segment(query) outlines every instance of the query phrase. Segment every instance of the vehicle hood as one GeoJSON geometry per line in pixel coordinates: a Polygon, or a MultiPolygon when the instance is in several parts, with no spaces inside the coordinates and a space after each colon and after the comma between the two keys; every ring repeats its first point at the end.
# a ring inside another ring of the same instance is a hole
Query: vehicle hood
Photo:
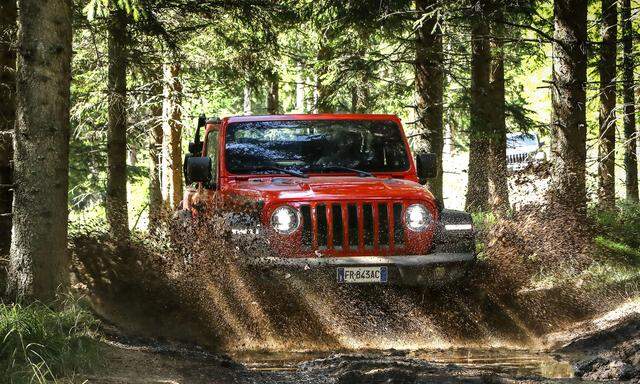
{"type": "Polygon", "coordinates": [[[263,177],[244,180],[233,180],[227,183],[228,188],[227,192],[262,199],[266,202],[277,201],[307,201],[346,200],[382,200],[386,199],[409,200],[424,200],[433,201],[433,196],[426,187],[412,181],[400,179],[376,177],[336,176],[312,176],[308,178],[280,177],[263,177]]]}

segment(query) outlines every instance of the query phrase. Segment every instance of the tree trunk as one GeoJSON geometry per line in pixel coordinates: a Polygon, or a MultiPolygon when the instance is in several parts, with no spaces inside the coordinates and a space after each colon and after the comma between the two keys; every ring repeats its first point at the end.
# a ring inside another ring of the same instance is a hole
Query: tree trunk
{"type": "Polygon", "coordinates": [[[124,10],[113,10],[109,19],[108,30],[108,98],[109,102],[108,115],[107,150],[108,173],[106,197],[106,214],[111,230],[112,235],[120,243],[126,242],[129,236],[127,200],[127,170],[126,166],[127,144],[126,132],[127,128],[127,92],[126,87],[127,59],[127,16],[124,10]]]}
{"type": "Polygon", "coordinates": [[[626,197],[629,202],[639,202],[638,179],[637,136],[635,113],[634,76],[633,35],[630,0],[622,0],[622,7],[621,11],[622,15],[623,63],[623,103],[625,145],[624,162],[626,177],[626,197]]]}
{"type": "Polygon", "coordinates": [[[491,56],[489,38],[490,31],[488,21],[487,0],[480,0],[472,18],[472,35],[471,39],[472,49],[471,76],[471,101],[468,182],[466,200],[466,209],[470,211],[483,211],[488,209],[489,190],[488,185],[488,169],[486,157],[489,150],[490,136],[489,124],[490,120],[490,110],[496,107],[489,102],[490,86],[491,56]]]}
{"type": "Polygon", "coordinates": [[[492,211],[499,214],[505,214],[509,208],[509,196],[506,153],[507,143],[506,137],[505,106],[504,54],[503,49],[504,26],[502,9],[497,9],[494,14],[492,26],[492,37],[490,42],[491,54],[490,93],[489,102],[492,106],[490,110],[490,127],[491,133],[489,147],[489,173],[488,177],[489,183],[489,201],[492,211]]]}
{"type": "Polygon", "coordinates": [[[358,96],[359,98],[358,91],[358,87],[356,86],[352,86],[351,89],[351,105],[350,112],[352,113],[356,113],[359,103],[358,96]]]}
{"type": "MultiPolygon", "coordinates": [[[[353,113],[358,113],[362,114],[369,113],[372,107],[372,101],[370,89],[371,85],[370,83],[372,76],[371,70],[367,64],[363,64],[361,69],[358,70],[356,83],[352,88],[352,99],[351,108],[353,113]]],[[[367,47],[371,45],[370,30],[361,28],[358,32],[360,42],[358,44],[361,48],[357,51],[357,56],[366,62],[367,47]]],[[[440,30],[436,31],[436,35],[440,35],[440,30]]]]}
{"type": "Polygon", "coordinates": [[[296,101],[295,108],[297,113],[305,113],[305,81],[304,77],[303,66],[301,62],[296,65],[296,101]]]}
{"type": "Polygon", "coordinates": [[[319,113],[319,92],[320,82],[318,74],[315,74],[314,77],[313,87],[312,98],[312,103],[310,110],[315,114],[319,113]]]}
{"type": "MultiPolygon", "coordinates": [[[[437,155],[437,163],[438,175],[428,181],[428,187],[437,199],[442,202],[443,194],[443,148],[444,144],[443,123],[443,92],[444,86],[442,29],[438,26],[443,22],[435,16],[425,19],[416,31],[415,78],[417,98],[417,114],[418,128],[422,132],[421,137],[426,144],[427,150],[437,155]]],[[[415,0],[415,7],[419,17],[428,12],[432,12],[437,5],[437,0],[415,0]]]]}
{"type": "Polygon", "coordinates": [[[11,45],[15,38],[16,26],[16,4],[14,0],[8,0],[0,4],[0,101],[0,147],[0,255],[6,255],[9,251],[11,239],[12,184],[13,180],[11,166],[11,160],[13,153],[11,134],[14,128],[15,112],[15,71],[16,59],[15,52],[11,45]]]}
{"type": "Polygon", "coordinates": [[[313,85],[311,98],[308,99],[307,107],[307,111],[311,111],[313,113],[318,113],[318,78],[317,74],[315,74],[313,80],[313,82],[308,76],[307,78],[307,82],[313,85]]]}
{"type": "MultiPolygon", "coordinates": [[[[352,94],[351,107],[352,113],[358,113],[362,114],[367,113],[371,110],[370,75],[367,71],[362,71],[359,76],[359,80],[357,85],[352,88],[352,94]]],[[[360,53],[363,57],[365,53],[364,51],[360,53]]]]}
{"type": "Polygon", "coordinates": [[[352,87],[351,90],[351,107],[350,109],[351,113],[357,113],[364,114],[369,112],[371,108],[371,99],[369,87],[370,85],[368,79],[369,79],[368,74],[364,73],[360,77],[359,84],[352,87]]]}
{"type": "Polygon", "coordinates": [[[163,66],[163,107],[162,128],[163,130],[161,152],[161,184],[162,200],[166,209],[171,210],[172,188],[171,150],[171,128],[170,124],[172,108],[171,91],[171,85],[172,85],[170,73],[171,72],[169,64],[164,63],[163,66]]]}
{"type": "Polygon", "coordinates": [[[52,299],[59,288],[64,289],[68,281],[67,228],[68,212],[68,169],[70,124],[69,118],[72,45],[72,0],[19,0],[16,99],[16,120],[14,140],[14,162],[15,182],[13,228],[7,290],[9,296],[18,299],[36,299],[46,301],[52,299]]]}
{"type": "Polygon", "coordinates": [[[138,165],[137,164],[138,151],[137,146],[133,145],[131,145],[128,151],[128,159],[129,165],[134,166],[138,165]]]}
{"type": "Polygon", "coordinates": [[[600,54],[600,64],[599,68],[600,78],[599,143],[599,180],[598,197],[600,209],[612,211],[615,207],[615,151],[616,117],[615,111],[616,105],[616,63],[617,55],[616,51],[617,37],[617,0],[602,0],[602,42],[600,54]]]}
{"type": "Polygon", "coordinates": [[[332,99],[332,93],[330,85],[327,84],[328,64],[332,54],[331,50],[324,38],[320,45],[317,55],[316,82],[316,87],[314,97],[315,105],[314,109],[316,113],[329,113],[333,112],[332,99]]]}
{"type": "Polygon", "coordinates": [[[269,86],[267,97],[267,110],[268,114],[274,115],[279,113],[279,77],[277,72],[273,71],[270,76],[269,82],[268,86],[269,86]]]}
{"type": "Polygon", "coordinates": [[[363,74],[360,83],[357,87],[358,97],[356,105],[356,113],[369,113],[371,110],[371,103],[372,105],[370,90],[370,85],[369,80],[370,78],[368,74],[363,74]]]}
{"type": "Polygon", "coordinates": [[[252,94],[250,85],[247,83],[244,88],[243,103],[243,111],[244,115],[250,115],[252,114],[252,110],[251,95],[252,94]]]}
{"type": "Polygon", "coordinates": [[[554,0],[554,35],[553,52],[552,120],[551,125],[553,157],[550,188],[552,200],[564,208],[577,212],[583,213],[586,207],[585,164],[586,158],[586,94],[585,90],[587,75],[587,0],[554,0]]]}
{"type": "Polygon", "coordinates": [[[162,108],[162,90],[160,84],[156,81],[153,91],[153,97],[158,97],[159,99],[152,107],[151,111],[152,115],[152,119],[149,131],[149,149],[149,193],[149,227],[149,232],[153,234],[157,234],[162,220],[163,206],[163,202],[161,186],[161,160],[163,136],[162,119],[163,115],[162,108]]]}
{"type": "Polygon", "coordinates": [[[170,109],[168,122],[169,130],[170,151],[171,187],[170,207],[174,209],[181,203],[183,196],[182,151],[182,84],[179,77],[181,68],[180,64],[175,63],[167,67],[168,71],[166,74],[169,87],[169,92],[168,96],[170,109]]]}

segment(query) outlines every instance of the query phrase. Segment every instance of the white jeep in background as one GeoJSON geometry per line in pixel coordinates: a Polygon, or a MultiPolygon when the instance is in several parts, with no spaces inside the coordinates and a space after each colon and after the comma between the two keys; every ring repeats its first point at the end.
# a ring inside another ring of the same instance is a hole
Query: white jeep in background
{"type": "Polygon", "coordinates": [[[540,141],[537,134],[533,133],[516,132],[516,133],[507,133],[507,147],[506,151],[507,159],[507,168],[509,172],[518,172],[528,167],[529,165],[543,163],[546,159],[546,155],[542,148],[543,142],[540,141]]]}

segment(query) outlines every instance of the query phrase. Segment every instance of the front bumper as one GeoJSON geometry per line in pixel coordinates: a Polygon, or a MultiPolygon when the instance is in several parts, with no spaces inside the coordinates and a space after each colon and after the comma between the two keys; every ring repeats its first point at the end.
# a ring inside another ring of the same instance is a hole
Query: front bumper
{"type": "Polygon", "coordinates": [[[335,276],[336,268],[349,267],[388,266],[390,284],[415,285],[434,285],[453,280],[458,281],[468,271],[475,260],[475,236],[470,215],[464,212],[443,209],[436,228],[432,246],[429,253],[418,255],[363,256],[283,257],[273,256],[249,257],[244,260],[247,264],[268,269],[282,270],[288,273],[299,272],[309,275],[317,273],[335,276]]]}
{"type": "Polygon", "coordinates": [[[368,267],[387,266],[388,280],[386,284],[406,286],[443,286],[462,282],[472,267],[475,260],[475,254],[471,252],[465,253],[437,253],[422,255],[370,256],[311,258],[291,258],[263,257],[250,259],[249,263],[255,267],[289,275],[294,274],[305,279],[323,277],[335,280],[338,268],[351,267],[368,267]]]}
{"type": "Polygon", "coordinates": [[[248,260],[250,264],[265,266],[271,266],[301,268],[305,269],[327,267],[376,266],[386,266],[391,265],[399,267],[412,267],[431,266],[435,264],[440,264],[466,262],[472,262],[475,258],[475,254],[471,252],[465,253],[436,253],[424,255],[405,255],[383,256],[361,256],[339,257],[311,257],[291,258],[265,257],[251,258],[248,260]]]}

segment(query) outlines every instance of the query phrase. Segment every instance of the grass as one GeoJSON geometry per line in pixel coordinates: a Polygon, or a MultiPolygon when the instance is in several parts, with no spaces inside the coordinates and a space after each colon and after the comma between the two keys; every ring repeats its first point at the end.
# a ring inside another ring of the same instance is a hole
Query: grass
{"type": "Polygon", "coordinates": [[[589,215],[596,224],[600,234],[593,239],[599,250],[591,265],[581,271],[561,269],[544,270],[532,277],[532,286],[540,288],[547,287],[569,282],[587,287],[603,287],[626,282],[640,281],[640,204],[632,204],[621,201],[615,211],[600,211],[595,208],[590,209],[589,215]]]}
{"type": "Polygon", "coordinates": [[[606,211],[598,211],[594,209],[590,211],[590,215],[596,222],[600,228],[602,234],[595,239],[596,244],[608,254],[610,259],[633,264],[640,264],[640,204],[636,203],[635,204],[624,202],[618,204],[618,210],[612,212],[606,211]]]}
{"type": "Polygon", "coordinates": [[[50,306],[37,302],[28,305],[0,303],[0,336],[1,340],[0,353],[0,383],[49,383],[68,382],[79,370],[90,369],[97,360],[97,342],[90,336],[96,333],[97,323],[92,314],[82,307],[77,300],[67,299],[50,306]]]}

